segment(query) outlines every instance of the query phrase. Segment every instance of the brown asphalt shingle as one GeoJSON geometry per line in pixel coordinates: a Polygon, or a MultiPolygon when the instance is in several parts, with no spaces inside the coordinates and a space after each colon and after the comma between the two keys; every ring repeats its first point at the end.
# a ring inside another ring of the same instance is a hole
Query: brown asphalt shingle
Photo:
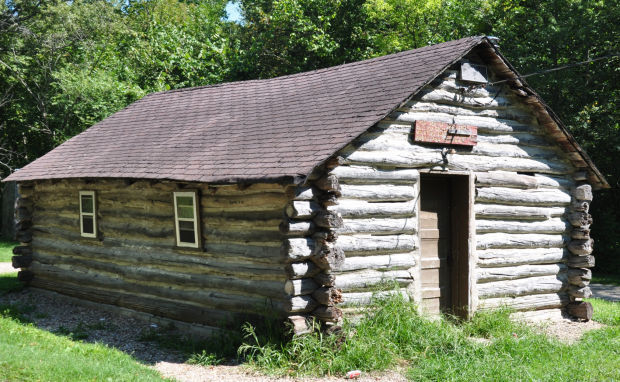
{"type": "Polygon", "coordinates": [[[315,167],[383,117],[482,41],[484,37],[472,37],[359,62],[277,78],[230,83],[150,94],[97,124],[10,176],[7,180],[21,181],[25,180],[82,177],[146,178],[225,183],[240,181],[274,180],[280,178],[305,176],[315,167]]]}

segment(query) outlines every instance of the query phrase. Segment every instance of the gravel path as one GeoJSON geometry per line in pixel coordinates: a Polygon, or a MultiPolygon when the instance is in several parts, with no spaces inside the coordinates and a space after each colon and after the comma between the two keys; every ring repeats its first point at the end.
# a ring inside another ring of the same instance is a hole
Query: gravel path
{"type": "Polygon", "coordinates": [[[9,262],[0,262],[0,274],[16,272],[17,270],[13,268],[11,263],[9,262]]]}
{"type": "Polygon", "coordinates": [[[594,283],[589,285],[593,293],[593,297],[602,299],[610,301],[620,302],[620,286],[611,285],[603,284],[596,284],[594,283]]]}

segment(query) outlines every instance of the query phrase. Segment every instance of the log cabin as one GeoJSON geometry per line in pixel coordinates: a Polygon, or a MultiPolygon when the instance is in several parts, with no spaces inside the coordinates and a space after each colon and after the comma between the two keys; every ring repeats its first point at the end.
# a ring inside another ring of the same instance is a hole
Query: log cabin
{"type": "Polygon", "coordinates": [[[568,312],[588,320],[592,309],[583,300],[591,295],[588,285],[594,260],[588,210],[593,190],[610,187],[600,172],[553,112],[502,55],[494,40],[482,35],[348,64],[282,77],[167,91],[151,94],[98,123],[7,178],[19,184],[16,216],[20,245],[14,249],[13,266],[21,269],[17,276],[29,286],[182,323],[221,329],[271,313],[291,322],[297,332],[305,331],[310,318],[333,324],[370,301],[374,293],[400,293],[425,312],[468,316],[479,310],[507,306],[518,311],[568,312]]]}

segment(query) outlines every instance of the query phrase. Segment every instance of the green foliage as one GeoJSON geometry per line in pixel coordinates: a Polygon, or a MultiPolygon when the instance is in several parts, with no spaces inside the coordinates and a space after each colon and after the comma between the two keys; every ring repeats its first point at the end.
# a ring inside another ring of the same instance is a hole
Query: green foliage
{"type": "MultiPolygon", "coordinates": [[[[417,309],[399,295],[376,300],[356,325],[346,321],[340,334],[330,336],[318,332],[284,341],[273,334],[259,332],[246,325],[246,342],[240,348],[240,353],[255,367],[265,372],[280,375],[344,375],[348,370],[359,369],[365,372],[408,366],[408,377],[414,380],[457,380],[461,381],[536,380],[573,381],[576,375],[586,375],[592,380],[613,380],[620,377],[620,373],[616,366],[620,360],[620,327],[614,326],[589,333],[578,343],[570,345],[551,339],[522,324],[510,321],[508,310],[478,313],[470,322],[457,323],[443,318],[434,320],[417,315],[417,309]]],[[[608,314],[615,319],[620,318],[617,302],[614,310],[610,309],[608,314]]]]}

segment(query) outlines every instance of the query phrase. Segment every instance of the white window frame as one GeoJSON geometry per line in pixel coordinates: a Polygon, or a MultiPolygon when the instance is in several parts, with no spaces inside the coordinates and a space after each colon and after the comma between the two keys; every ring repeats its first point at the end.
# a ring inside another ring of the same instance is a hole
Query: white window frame
{"type": "Polygon", "coordinates": [[[93,238],[97,238],[97,209],[96,196],[95,191],[80,191],[79,194],[80,221],[80,232],[82,237],[93,238]],[[91,213],[83,211],[82,204],[82,196],[91,196],[93,204],[93,212],[91,213]],[[88,216],[92,217],[93,221],[93,233],[84,232],[83,227],[83,220],[84,216],[88,216]]]}
{"type": "Polygon", "coordinates": [[[199,230],[199,215],[197,205],[198,196],[196,191],[179,191],[177,192],[173,192],[174,210],[175,221],[176,241],[176,245],[180,247],[199,248],[201,241],[201,233],[199,230]],[[187,218],[180,218],[178,215],[177,201],[177,197],[192,197],[194,217],[193,219],[187,218]],[[180,231],[179,222],[181,221],[189,221],[193,222],[194,230],[194,239],[195,239],[193,243],[185,242],[180,241],[180,231]]]}

